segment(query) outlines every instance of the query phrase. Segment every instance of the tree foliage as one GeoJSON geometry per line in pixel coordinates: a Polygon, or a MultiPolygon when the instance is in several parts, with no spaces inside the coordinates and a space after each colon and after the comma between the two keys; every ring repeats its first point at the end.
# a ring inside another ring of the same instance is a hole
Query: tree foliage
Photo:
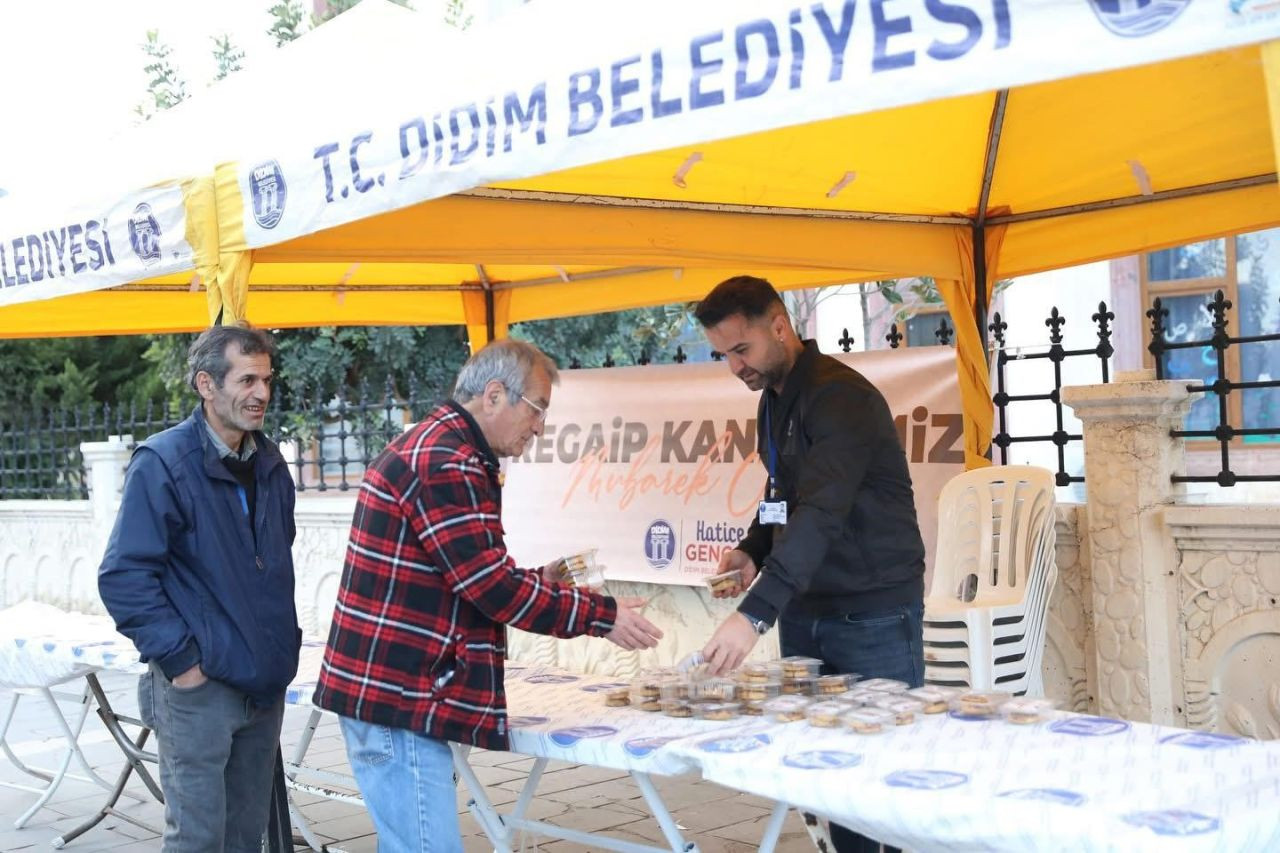
{"type": "Polygon", "coordinates": [[[273,37],[277,48],[298,38],[301,34],[299,28],[302,22],[304,13],[301,5],[294,0],[282,0],[268,9],[274,24],[268,29],[268,34],[273,37]]]}
{"type": "Polygon", "coordinates": [[[144,69],[148,76],[148,100],[137,106],[134,111],[144,119],[149,119],[156,113],[172,107],[183,101],[187,96],[185,84],[171,60],[172,48],[166,43],[159,41],[159,30],[147,30],[145,42],[141,46],[147,60],[144,69]]]}
{"type": "Polygon", "coordinates": [[[241,62],[245,57],[244,51],[236,47],[231,41],[229,34],[225,33],[221,36],[211,37],[214,43],[213,54],[217,67],[214,80],[219,81],[224,79],[230,74],[241,69],[241,62]]]}

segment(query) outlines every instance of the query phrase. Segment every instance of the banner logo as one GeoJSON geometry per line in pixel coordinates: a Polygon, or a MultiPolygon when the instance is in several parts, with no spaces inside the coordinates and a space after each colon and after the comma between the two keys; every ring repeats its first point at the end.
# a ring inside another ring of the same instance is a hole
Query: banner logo
{"type": "Polygon", "coordinates": [[[160,240],[161,230],[149,204],[144,202],[137,205],[128,223],[128,229],[131,246],[135,254],[145,265],[150,266],[158,262],[161,256],[160,240]]]}
{"type": "Polygon", "coordinates": [[[646,560],[653,569],[666,569],[672,562],[676,552],[676,538],[674,530],[671,524],[665,520],[659,519],[651,523],[646,530],[643,546],[646,560]]]}
{"type": "Polygon", "coordinates": [[[275,160],[270,160],[255,167],[250,171],[249,182],[252,198],[254,219],[261,228],[272,229],[280,222],[287,199],[287,188],[281,168],[275,160]]]}
{"type": "Polygon", "coordinates": [[[1114,34],[1124,37],[1143,37],[1162,29],[1174,21],[1190,4],[1191,0],[1090,0],[1090,4],[1100,21],[1114,34]]]}

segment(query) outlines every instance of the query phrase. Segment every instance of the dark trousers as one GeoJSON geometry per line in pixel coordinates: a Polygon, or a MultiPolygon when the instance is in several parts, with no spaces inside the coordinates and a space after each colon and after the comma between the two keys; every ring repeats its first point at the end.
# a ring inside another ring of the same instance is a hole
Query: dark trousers
{"type": "MultiPolygon", "coordinates": [[[[922,634],[923,601],[891,609],[817,619],[798,617],[784,613],[779,622],[782,655],[802,655],[823,660],[822,674],[858,673],[865,678],[889,678],[904,681],[914,687],[922,686],[924,670],[922,634]]],[[[875,853],[881,849],[880,843],[833,823],[830,827],[832,840],[838,853],[875,853]]]]}
{"type": "Polygon", "coordinates": [[[257,707],[240,691],[211,679],[197,687],[186,689],[175,687],[154,664],[139,680],[138,695],[141,720],[157,733],[160,784],[165,797],[165,829],[163,843],[164,853],[260,853],[263,835],[267,827],[273,778],[284,709],[284,694],[270,706],[257,707]]]}

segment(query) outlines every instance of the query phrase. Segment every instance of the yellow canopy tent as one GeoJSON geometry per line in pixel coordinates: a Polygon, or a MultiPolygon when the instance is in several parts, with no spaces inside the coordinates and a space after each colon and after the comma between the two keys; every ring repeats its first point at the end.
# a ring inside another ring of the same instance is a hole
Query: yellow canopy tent
{"type": "MultiPolygon", "coordinates": [[[[835,116],[787,127],[787,116],[766,121],[772,129],[605,161],[585,155],[582,165],[516,180],[489,180],[486,187],[353,219],[322,230],[302,228],[279,242],[252,235],[255,202],[246,191],[246,163],[221,166],[202,204],[217,204],[216,249],[197,247],[211,313],[273,327],[333,324],[467,323],[474,341],[501,334],[513,322],[700,298],[718,279],[744,272],[764,275],[785,289],[909,275],[933,275],[953,314],[970,464],[981,464],[991,436],[991,406],[983,344],[987,296],[994,280],[1280,224],[1269,102],[1271,46],[1245,45],[1193,55],[848,115],[837,105],[822,108],[835,116]]],[[[0,334],[60,334],[193,329],[204,325],[206,294],[193,292],[190,273],[178,273],[99,292],[0,309],[0,334]]],[[[1259,29],[1239,41],[1276,35],[1259,29]]],[[[1179,23],[1202,28],[1187,11],[1179,23]]]]}

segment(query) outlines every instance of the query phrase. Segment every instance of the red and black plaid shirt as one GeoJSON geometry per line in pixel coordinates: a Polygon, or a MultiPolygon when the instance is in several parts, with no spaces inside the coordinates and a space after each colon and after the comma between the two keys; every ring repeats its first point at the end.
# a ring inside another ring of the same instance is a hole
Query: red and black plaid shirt
{"type": "Polygon", "coordinates": [[[393,441],[368,467],[358,498],[338,598],[314,701],[318,706],[344,716],[491,749],[507,748],[504,678],[505,624],[554,637],[601,636],[612,630],[617,611],[614,599],[542,580],[539,571],[517,568],[506,552],[500,518],[499,464],[470,413],[449,401],[393,441]]]}

